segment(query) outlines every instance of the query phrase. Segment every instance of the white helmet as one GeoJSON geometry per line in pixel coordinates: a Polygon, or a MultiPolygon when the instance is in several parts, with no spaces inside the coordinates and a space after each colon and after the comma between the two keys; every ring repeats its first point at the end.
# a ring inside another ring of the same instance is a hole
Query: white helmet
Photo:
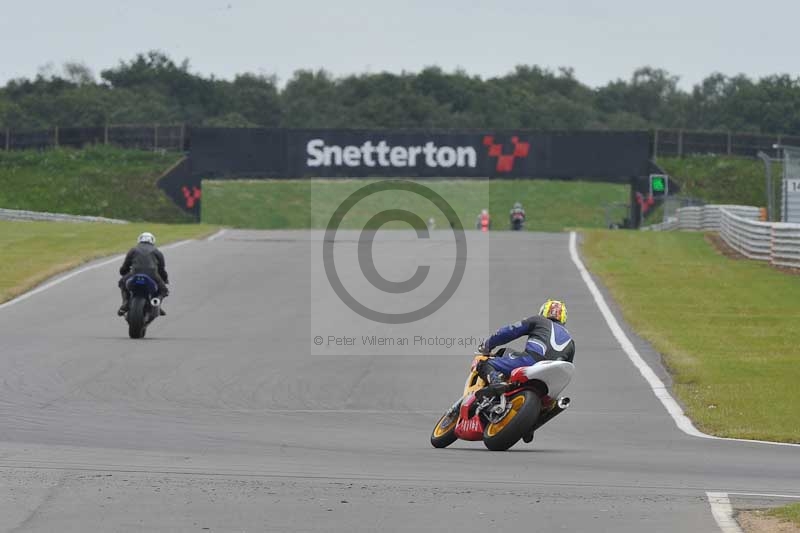
{"type": "Polygon", "coordinates": [[[146,232],[139,234],[137,241],[139,243],[148,243],[152,245],[155,245],[155,237],[152,233],[146,232]]]}

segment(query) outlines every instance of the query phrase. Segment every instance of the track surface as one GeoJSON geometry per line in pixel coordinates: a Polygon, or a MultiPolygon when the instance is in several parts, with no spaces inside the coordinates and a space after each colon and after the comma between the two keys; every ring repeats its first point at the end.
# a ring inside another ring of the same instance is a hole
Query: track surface
{"type": "MultiPolygon", "coordinates": [[[[125,322],[112,314],[117,304],[115,264],[86,272],[0,312],[0,531],[474,531],[523,529],[527,531],[718,531],[704,492],[800,493],[800,448],[698,439],[681,433],[611,335],[569,257],[567,234],[470,234],[468,267],[458,292],[443,308],[421,322],[393,327],[368,321],[348,310],[332,292],[320,265],[322,234],[298,232],[228,232],[218,240],[191,243],[166,252],[175,293],[165,304],[170,316],[153,323],[144,341],[127,340],[125,322]],[[427,438],[437,418],[459,395],[474,346],[413,346],[413,337],[476,337],[535,312],[544,298],[553,296],[568,301],[570,330],[577,340],[576,376],[568,391],[574,406],[539,431],[532,445],[519,444],[507,453],[488,453],[480,443],[458,442],[444,451],[431,448],[427,438]],[[361,335],[410,339],[408,346],[364,346],[361,335]],[[327,335],[356,337],[353,346],[328,346],[327,335]],[[326,339],[321,347],[312,342],[317,334],[326,339]]],[[[395,282],[411,277],[417,265],[431,265],[430,280],[404,297],[381,294],[365,282],[355,259],[357,234],[339,234],[336,259],[343,284],[362,302],[394,313],[422,306],[438,294],[452,271],[455,248],[445,231],[419,241],[413,233],[380,232],[373,248],[377,270],[395,282]]],[[[636,340],[642,354],[656,368],[657,356],[636,340]]]]}

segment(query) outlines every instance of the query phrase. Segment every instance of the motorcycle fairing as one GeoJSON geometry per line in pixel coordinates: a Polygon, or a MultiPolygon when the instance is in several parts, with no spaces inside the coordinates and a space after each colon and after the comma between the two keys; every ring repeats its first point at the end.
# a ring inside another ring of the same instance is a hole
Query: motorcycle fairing
{"type": "Polygon", "coordinates": [[[543,382],[548,388],[547,394],[552,398],[556,398],[566,387],[571,380],[574,372],[574,365],[566,361],[552,360],[546,360],[537,363],[531,366],[518,368],[520,372],[515,379],[512,372],[512,379],[520,380],[522,373],[529,380],[537,380],[543,382]]]}
{"type": "Polygon", "coordinates": [[[158,284],[149,276],[142,273],[137,273],[130,277],[126,282],[126,289],[133,292],[140,292],[149,295],[158,294],[158,284]]]}
{"type": "Polygon", "coordinates": [[[459,420],[455,429],[455,433],[458,438],[469,441],[478,441],[483,439],[484,425],[480,418],[480,416],[476,414],[470,417],[470,412],[476,400],[474,394],[470,394],[468,398],[463,401],[459,413],[459,420]]]}

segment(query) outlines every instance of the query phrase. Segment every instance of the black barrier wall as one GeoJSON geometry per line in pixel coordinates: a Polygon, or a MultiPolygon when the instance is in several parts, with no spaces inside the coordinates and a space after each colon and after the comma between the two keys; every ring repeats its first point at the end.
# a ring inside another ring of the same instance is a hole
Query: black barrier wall
{"type": "Polygon", "coordinates": [[[649,132],[565,131],[559,132],[519,131],[319,130],[191,128],[188,161],[158,183],[177,204],[199,216],[202,179],[265,178],[274,179],[380,177],[437,178],[502,178],[577,179],[632,184],[651,172],[651,141],[649,132]]]}

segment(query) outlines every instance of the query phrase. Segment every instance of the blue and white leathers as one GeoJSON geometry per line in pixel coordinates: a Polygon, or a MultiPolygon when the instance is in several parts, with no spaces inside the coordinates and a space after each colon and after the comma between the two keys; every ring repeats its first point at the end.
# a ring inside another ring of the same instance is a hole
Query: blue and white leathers
{"type": "Polygon", "coordinates": [[[488,351],[524,336],[528,335],[524,352],[507,351],[502,357],[492,358],[487,362],[491,367],[507,376],[513,369],[524,366],[530,366],[544,360],[563,360],[572,362],[575,350],[575,344],[568,330],[562,325],[539,315],[535,315],[518,322],[500,328],[484,342],[484,348],[488,351]]]}

